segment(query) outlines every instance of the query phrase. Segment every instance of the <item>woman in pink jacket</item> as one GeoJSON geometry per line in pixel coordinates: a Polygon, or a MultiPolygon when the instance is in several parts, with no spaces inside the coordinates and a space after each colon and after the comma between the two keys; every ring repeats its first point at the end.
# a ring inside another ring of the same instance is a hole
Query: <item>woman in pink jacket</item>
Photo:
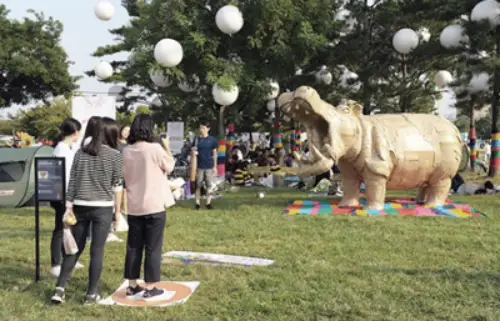
{"type": "Polygon", "coordinates": [[[166,176],[173,170],[174,162],[167,139],[162,140],[163,147],[154,141],[153,128],[153,121],[150,115],[140,114],[135,117],[130,129],[130,134],[127,140],[128,144],[123,150],[124,168],[124,179],[126,183],[128,210],[128,220],[129,226],[125,264],[125,278],[130,282],[127,291],[127,296],[142,295],[145,300],[152,299],[162,295],[164,291],[154,286],[160,280],[163,237],[166,220],[165,208],[173,205],[174,201],[166,176]],[[143,252],[145,252],[144,271],[145,288],[138,285],[136,280],[140,278],[141,263],[143,252]]]}

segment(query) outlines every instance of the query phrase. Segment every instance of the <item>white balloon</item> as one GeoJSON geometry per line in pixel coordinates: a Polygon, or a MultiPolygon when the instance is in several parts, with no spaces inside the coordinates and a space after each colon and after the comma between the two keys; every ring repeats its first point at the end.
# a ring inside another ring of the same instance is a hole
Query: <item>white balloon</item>
{"type": "Polygon", "coordinates": [[[183,79],[180,83],[179,81],[178,87],[184,92],[192,92],[196,91],[198,85],[200,80],[198,76],[197,75],[193,75],[191,80],[194,82],[194,85],[190,85],[188,81],[184,80],[183,79]]]}
{"type": "Polygon", "coordinates": [[[114,14],[115,10],[113,5],[108,1],[101,1],[96,4],[94,10],[97,17],[97,18],[103,21],[107,21],[111,20],[114,14]]]}
{"type": "MultiPolygon", "coordinates": [[[[346,69],[345,69],[343,73],[340,77],[340,83],[341,87],[345,88],[354,87],[353,89],[357,88],[355,87],[360,87],[360,83],[358,82],[357,82],[350,84],[353,81],[351,80],[356,80],[360,77],[357,74],[346,69]]],[[[359,88],[356,89],[359,90],[359,88]]]]}
{"type": "Polygon", "coordinates": [[[172,81],[160,71],[158,70],[154,71],[153,70],[150,74],[150,77],[153,83],[157,86],[162,88],[169,87],[172,83],[172,81]]]}
{"type": "Polygon", "coordinates": [[[496,26],[500,24],[500,4],[495,0],[485,0],[476,4],[472,11],[470,16],[472,21],[476,21],[488,20],[492,26],[496,26]]]}
{"type": "Polygon", "coordinates": [[[212,94],[214,99],[216,103],[222,106],[228,106],[233,104],[237,99],[239,95],[239,90],[237,86],[233,86],[230,90],[226,90],[222,88],[217,84],[214,84],[212,88],[212,94]]]}
{"type": "Polygon", "coordinates": [[[393,38],[393,46],[395,50],[402,54],[408,54],[412,51],[418,46],[419,42],[419,38],[417,34],[414,30],[408,28],[404,28],[396,32],[393,38]]]}
{"type": "Polygon", "coordinates": [[[440,42],[442,46],[449,49],[452,48],[456,48],[462,46],[462,42],[463,43],[467,41],[467,37],[462,26],[457,24],[453,24],[448,26],[443,29],[440,35],[440,42]]]}
{"type": "Polygon", "coordinates": [[[273,100],[269,100],[267,103],[267,109],[270,113],[271,112],[275,111],[276,107],[276,102],[273,98],[273,100]]]}
{"type": "Polygon", "coordinates": [[[110,63],[109,63],[105,61],[102,61],[96,65],[94,69],[95,75],[101,80],[107,79],[113,75],[113,68],[110,63]]]}
{"type": "Polygon", "coordinates": [[[122,94],[121,94],[124,88],[123,86],[115,85],[116,86],[112,86],[108,91],[108,95],[110,96],[114,96],[116,97],[116,101],[121,102],[119,101],[123,101],[124,97],[122,94]]]}
{"type": "Polygon", "coordinates": [[[154,56],[157,63],[165,67],[174,67],[178,65],[182,61],[183,57],[183,49],[180,43],[176,40],[167,38],[168,39],[163,39],[158,42],[155,47],[154,52],[154,56]]]}
{"type": "Polygon", "coordinates": [[[244,23],[243,16],[241,12],[238,7],[231,5],[226,5],[218,10],[215,17],[217,28],[218,26],[219,30],[226,34],[232,35],[240,31],[244,23]]]}
{"type": "Polygon", "coordinates": [[[471,78],[468,88],[469,92],[473,93],[477,93],[483,91],[487,91],[489,88],[489,83],[490,77],[487,73],[483,72],[482,73],[476,74],[471,78]]]}
{"type": "Polygon", "coordinates": [[[328,85],[332,83],[333,77],[331,73],[328,70],[324,69],[316,73],[316,81],[323,84],[328,85]]]}
{"type": "Polygon", "coordinates": [[[429,29],[425,27],[420,27],[417,32],[419,36],[423,43],[424,42],[428,42],[430,39],[431,35],[429,29]]]}
{"type": "Polygon", "coordinates": [[[270,100],[274,99],[278,97],[280,91],[280,87],[278,83],[279,82],[274,81],[270,81],[269,86],[270,84],[271,89],[271,93],[267,95],[266,100],[270,100]]]}
{"type": "Polygon", "coordinates": [[[434,80],[435,83],[438,88],[443,88],[453,81],[453,77],[450,72],[449,72],[445,70],[442,70],[437,73],[436,74],[434,80]]]}
{"type": "Polygon", "coordinates": [[[161,107],[162,105],[161,99],[159,97],[155,97],[152,102],[152,105],[156,107],[161,107]]]}

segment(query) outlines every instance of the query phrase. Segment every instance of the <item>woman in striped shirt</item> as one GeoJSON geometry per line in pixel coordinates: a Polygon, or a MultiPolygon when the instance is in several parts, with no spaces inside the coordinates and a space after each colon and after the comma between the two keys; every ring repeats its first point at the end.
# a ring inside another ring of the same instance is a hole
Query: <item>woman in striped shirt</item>
{"type": "Polygon", "coordinates": [[[95,303],[99,301],[98,286],[102,270],[105,244],[109,229],[114,217],[119,219],[122,193],[123,169],[123,159],[120,152],[105,144],[105,135],[102,121],[97,126],[93,126],[92,131],[85,131],[91,139],[87,144],[83,144],[80,150],[75,154],[66,199],[66,209],[73,210],[77,220],[77,224],[71,228],[79,250],[76,255],[64,255],[61,272],[57,282],[55,294],[52,298],[53,303],[63,303],[65,296],[65,286],[78,259],[86,245],[86,238],[91,226],[92,234],[90,256],[89,277],[85,303],[95,303]],[[113,217],[113,204],[115,208],[113,217]]]}

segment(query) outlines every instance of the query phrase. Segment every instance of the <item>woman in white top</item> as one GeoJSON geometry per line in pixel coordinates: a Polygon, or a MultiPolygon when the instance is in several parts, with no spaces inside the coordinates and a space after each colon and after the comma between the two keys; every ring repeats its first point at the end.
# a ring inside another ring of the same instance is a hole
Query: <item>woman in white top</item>
{"type": "MultiPolygon", "coordinates": [[[[66,189],[68,188],[71,169],[76,150],[72,146],[79,138],[81,127],[80,122],[73,118],[68,118],[63,121],[59,128],[60,132],[54,143],[55,147],[53,154],[54,157],[58,157],[65,158],[66,189]]],[[[51,273],[54,277],[58,277],[61,269],[62,255],[63,231],[64,226],[62,220],[64,214],[66,209],[64,202],[51,202],[51,207],[53,207],[55,211],[55,227],[52,235],[51,244],[51,273]]]]}

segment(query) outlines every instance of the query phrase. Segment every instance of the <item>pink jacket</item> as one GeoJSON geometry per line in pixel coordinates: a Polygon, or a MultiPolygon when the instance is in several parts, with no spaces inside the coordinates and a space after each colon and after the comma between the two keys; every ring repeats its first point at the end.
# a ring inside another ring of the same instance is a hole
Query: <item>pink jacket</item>
{"type": "Polygon", "coordinates": [[[128,210],[128,215],[145,215],[164,211],[166,207],[172,206],[175,202],[166,177],[173,169],[174,163],[173,157],[167,154],[163,148],[157,143],[138,142],[134,144],[126,146],[123,151],[124,169],[124,177],[127,194],[128,210]]]}

